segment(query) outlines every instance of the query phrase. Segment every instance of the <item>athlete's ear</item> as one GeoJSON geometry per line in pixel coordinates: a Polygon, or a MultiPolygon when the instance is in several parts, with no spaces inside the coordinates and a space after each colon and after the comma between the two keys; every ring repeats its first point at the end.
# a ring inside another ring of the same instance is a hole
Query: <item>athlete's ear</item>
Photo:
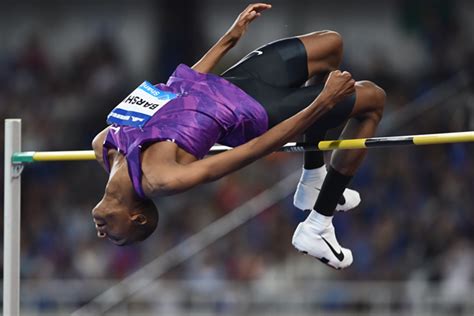
{"type": "Polygon", "coordinates": [[[135,224],[143,225],[147,223],[147,219],[145,215],[141,214],[136,214],[131,217],[132,222],[137,223],[135,224]]]}

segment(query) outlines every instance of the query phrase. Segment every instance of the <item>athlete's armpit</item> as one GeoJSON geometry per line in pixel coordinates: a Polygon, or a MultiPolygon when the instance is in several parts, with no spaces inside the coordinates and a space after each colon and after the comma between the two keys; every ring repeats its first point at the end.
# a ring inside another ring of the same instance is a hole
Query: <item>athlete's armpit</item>
{"type": "Polygon", "coordinates": [[[173,163],[168,165],[162,165],[155,169],[152,173],[148,172],[143,174],[142,183],[142,187],[145,194],[148,198],[152,198],[162,196],[167,196],[183,192],[197,185],[208,181],[210,172],[206,169],[206,165],[193,163],[186,165],[181,165],[177,163],[173,163]]]}

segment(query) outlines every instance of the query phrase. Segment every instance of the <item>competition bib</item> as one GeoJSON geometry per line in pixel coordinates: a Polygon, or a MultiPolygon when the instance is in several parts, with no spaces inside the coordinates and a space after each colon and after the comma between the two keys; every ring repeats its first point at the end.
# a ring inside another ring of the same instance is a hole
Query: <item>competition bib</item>
{"type": "Polygon", "coordinates": [[[115,124],[142,128],[154,114],[167,103],[177,97],[177,95],[171,92],[162,91],[157,88],[147,81],[146,81],[138,87],[118,105],[110,112],[107,118],[107,124],[115,124]]]}

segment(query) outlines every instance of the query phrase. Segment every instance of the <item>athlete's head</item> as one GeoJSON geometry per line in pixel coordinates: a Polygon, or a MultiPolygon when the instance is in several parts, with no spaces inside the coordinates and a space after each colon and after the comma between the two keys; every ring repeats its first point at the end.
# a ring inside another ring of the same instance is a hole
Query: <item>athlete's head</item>
{"type": "Polygon", "coordinates": [[[115,244],[120,246],[127,245],[144,240],[153,233],[157,226],[158,220],[158,211],[152,200],[137,200],[132,207],[107,198],[103,198],[92,211],[93,218],[97,232],[98,237],[103,238],[107,238],[115,244]]]}

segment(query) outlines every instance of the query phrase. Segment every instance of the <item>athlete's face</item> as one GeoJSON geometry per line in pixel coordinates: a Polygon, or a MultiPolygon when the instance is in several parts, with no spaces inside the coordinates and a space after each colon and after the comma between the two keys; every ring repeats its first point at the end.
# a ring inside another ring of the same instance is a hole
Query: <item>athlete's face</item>
{"type": "Polygon", "coordinates": [[[110,198],[104,197],[92,211],[93,221],[99,238],[106,238],[115,244],[121,246],[144,240],[153,233],[157,226],[159,217],[157,209],[152,200],[144,200],[132,201],[131,206],[110,198]]]}
{"type": "Polygon", "coordinates": [[[112,242],[117,245],[121,246],[131,242],[131,231],[132,221],[130,217],[128,212],[124,210],[107,210],[103,208],[95,207],[92,212],[93,219],[97,233],[98,237],[103,238],[108,238],[112,242]]]}

